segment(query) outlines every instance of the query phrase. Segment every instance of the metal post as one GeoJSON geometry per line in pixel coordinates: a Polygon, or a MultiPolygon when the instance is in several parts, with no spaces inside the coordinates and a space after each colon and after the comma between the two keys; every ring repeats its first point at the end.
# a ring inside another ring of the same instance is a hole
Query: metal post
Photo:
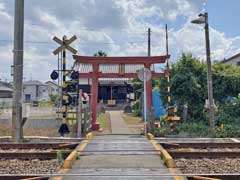
{"type": "Polygon", "coordinates": [[[207,76],[208,94],[209,107],[210,117],[209,121],[210,125],[210,129],[213,133],[214,130],[215,124],[215,113],[214,108],[213,95],[212,78],[211,62],[210,51],[210,47],[209,32],[208,15],[208,13],[206,13],[204,14],[205,18],[205,34],[206,46],[206,50],[207,68],[207,76]]]}
{"type": "Polygon", "coordinates": [[[80,89],[79,92],[78,104],[77,115],[78,124],[77,133],[77,137],[79,138],[81,137],[82,127],[82,89],[80,89]]]}
{"type": "Polygon", "coordinates": [[[23,49],[24,43],[23,45],[24,35],[24,0],[15,0],[15,7],[14,28],[14,47],[13,52],[14,56],[13,85],[13,97],[12,118],[12,140],[15,142],[21,142],[23,137],[22,120],[22,104],[23,82],[23,49]]]}
{"type": "MultiPolygon", "coordinates": [[[[167,92],[168,96],[167,97],[167,110],[169,107],[171,102],[170,91],[170,73],[169,75],[170,69],[169,64],[169,60],[168,58],[166,63],[167,68],[166,66],[167,70],[167,85],[168,83],[167,92]]],[[[168,40],[168,30],[167,23],[165,27],[166,39],[166,54],[168,57],[169,53],[168,40]]]]}
{"type": "Polygon", "coordinates": [[[151,30],[152,29],[148,28],[148,56],[151,56],[151,30]]]}
{"type": "Polygon", "coordinates": [[[147,132],[147,126],[146,128],[147,122],[146,124],[147,120],[147,100],[146,95],[147,97],[146,90],[146,72],[144,69],[144,133],[146,136],[147,132]]]}
{"type": "Polygon", "coordinates": [[[111,83],[111,101],[112,99],[112,81],[111,83]]]}

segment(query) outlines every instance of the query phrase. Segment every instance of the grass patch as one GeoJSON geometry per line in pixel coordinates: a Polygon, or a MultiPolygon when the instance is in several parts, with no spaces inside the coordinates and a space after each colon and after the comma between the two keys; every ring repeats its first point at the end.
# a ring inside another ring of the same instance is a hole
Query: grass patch
{"type": "Polygon", "coordinates": [[[0,126],[0,136],[10,136],[11,134],[11,126],[2,124],[0,126]]]}
{"type": "Polygon", "coordinates": [[[136,125],[144,123],[143,122],[142,118],[140,117],[133,116],[135,115],[132,113],[123,113],[122,118],[123,116],[123,118],[126,123],[126,124],[131,125],[136,125]]]}
{"type": "MultiPolygon", "coordinates": [[[[49,137],[54,136],[58,136],[58,132],[57,128],[55,129],[38,129],[28,128],[24,128],[24,135],[27,136],[51,136],[49,137]]],[[[0,127],[0,136],[11,136],[11,128],[13,128],[9,125],[1,124],[0,127]]]]}
{"type": "Polygon", "coordinates": [[[110,115],[109,113],[102,113],[98,116],[97,121],[99,122],[100,126],[101,129],[102,127],[103,131],[111,131],[111,128],[110,115]]]}

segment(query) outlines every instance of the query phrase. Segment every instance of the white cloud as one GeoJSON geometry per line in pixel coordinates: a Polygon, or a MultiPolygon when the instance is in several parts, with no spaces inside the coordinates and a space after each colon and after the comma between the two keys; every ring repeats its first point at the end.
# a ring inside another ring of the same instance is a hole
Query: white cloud
{"type": "MultiPolygon", "coordinates": [[[[61,37],[66,34],[69,37],[76,34],[79,39],[72,45],[78,49],[79,54],[87,55],[91,55],[98,50],[105,50],[110,56],[139,55],[147,55],[147,28],[151,26],[152,34],[152,55],[159,55],[165,53],[165,37],[164,24],[167,23],[173,24],[181,22],[181,26],[170,27],[169,32],[169,41],[170,51],[173,62],[183,52],[189,52],[198,57],[205,59],[205,44],[203,27],[189,24],[190,20],[195,17],[204,8],[206,0],[130,0],[88,0],[72,0],[68,3],[64,0],[58,0],[58,2],[50,0],[43,0],[39,1],[25,1],[25,40],[35,42],[50,42],[45,44],[37,43],[26,43],[25,46],[24,64],[25,76],[37,78],[41,80],[47,80],[52,69],[56,68],[56,57],[52,55],[52,51],[59,46],[52,41],[53,36],[61,37]]],[[[240,37],[231,38],[227,38],[224,33],[220,32],[216,29],[210,28],[212,59],[222,59],[240,51],[240,37]]],[[[0,24],[2,24],[0,31],[1,35],[0,39],[13,39],[13,1],[5,0],[0,1],[0,24]]],[[[9,70],[12,63],[12,44],[8,43],[0,42],[0,58],[3,59],[0,63],[0,76],[9,76],[9,70]],[[5,51],[6,48],[10,50],[5,51]]],[[[69,59],[72,57],[68,54],[69,59]]],[[[67,61],[72,63],[72,60],[67,61]]]]}
{"type": "Polygon", "coordinates": [[[5,9],[6,9],[5,4],[4,4],[0,2],[0,17],[4,19],[11,20],[13,19],[11,15],[6,12],[5,9]]]}

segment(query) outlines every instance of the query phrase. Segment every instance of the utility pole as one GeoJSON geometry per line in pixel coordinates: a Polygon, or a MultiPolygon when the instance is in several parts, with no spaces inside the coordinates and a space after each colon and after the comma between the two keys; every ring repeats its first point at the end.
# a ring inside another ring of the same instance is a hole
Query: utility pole
{"type": "Polygon", "coordinates": [[[199,17],[191,21],[191,23],[196,24],[203,24],[205,25],[204,30],[205,28],[205,33],[206,51],[207,69],[207,78],[208,96],[208,104],[209,112],[210,118],[209,116],[210,131],[213,132],[214,132],[215,124],[215,111],[213,95],[213,91],[212,74],[211,59],[210,48],[209,31],[208,14],[209,13],[205,13],[203,14],[199,14],[199,17]]]}
{"type": "Polygon", "coordinates": [[[205,13],[204,15],[205,19],[205,28],[206,50],[207,68],[207,78],[208,84],[207,82],[208,88],[208,99],[209,103],[210,119],[210,129],[213,133],[215,126],[215,115],[213,95],[213,91],[212,74],[211,63],[210,48],[209,31],[208,14],[209,13],[205,13]]]}
{"type": "Polygon", "coordinates": [[[148,56],[151,56],[151,30],[152,29],[148,28],[148,56]]]}
{"type": "Polygon", "coordinates": [[[24,35],[24,0],[15,0],[15,7],[14,28],[14,47],[13,52],[14,56],[13,75],[13,97],[12,118],[12,140],[15,142],[21,142],[23,137],[22,120],[22,103],[23,81],[23,49],[24,43],[23,45],[24,35]]]}

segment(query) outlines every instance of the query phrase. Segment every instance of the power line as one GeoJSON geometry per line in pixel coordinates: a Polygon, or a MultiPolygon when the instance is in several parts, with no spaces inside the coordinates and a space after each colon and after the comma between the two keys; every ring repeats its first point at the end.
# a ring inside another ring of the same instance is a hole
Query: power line
{"type": "MultiPolygon", "coordinates": [[[[114,44],[127,43],[132,44],[145,43],[149,42],[146,40],[142,40],[137,41],[123,41],[107,42],[85,42],[87,41],[83,42],[79,42],[79,44],[114,44]]],[[[29,44],[38,44],[47,45],[45,44],[51,45],[55,45],[54,43],[46,41],[24,41],[24,43],[29,44]]],[[[11,40],[8,40],[0,39],[0,42],[8,43],[12,43],[15,41],[11,40]]],[[[157,43],[157,41],[153,41],[156,43],[157,43]]]]}
{"type": "MultiPolygon", "coordinates": [[[[96,32],[100,32],[105,33],[106,31],[110,31],[110,27],[109,29],[107,28],[97,28],[89,27],[79,26],[78,29],[78,31],[83,31],[96,32]]],[[[139,32],[134,31],[130,32],[132,31],[128,31],[125,29],[117,29],[119,30],[115,30],[112,32],[117,33],[115,32],[129,34],[134,34],[139,35],[139,34],[143,35],[147,35],[147,31],[137,31],[139,32]]],[[[44,26],[39,24],[31,24],[29,25],[41,27],[45,28],[44,27],[44,26]]]]}

